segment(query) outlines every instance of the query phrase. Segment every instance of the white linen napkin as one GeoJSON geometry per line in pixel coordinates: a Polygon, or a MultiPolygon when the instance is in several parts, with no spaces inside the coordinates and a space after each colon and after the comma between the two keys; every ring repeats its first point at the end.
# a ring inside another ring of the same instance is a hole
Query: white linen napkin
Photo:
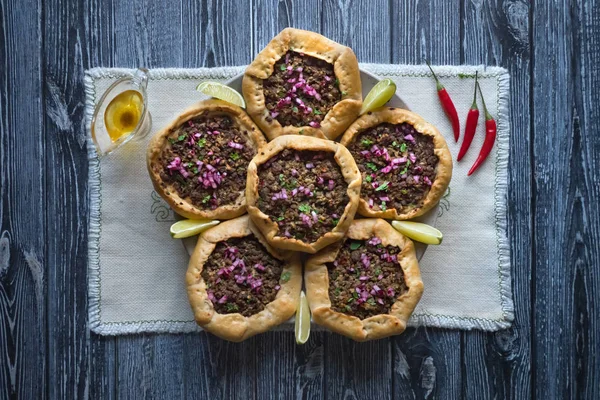
{"type": "MultiPolygon", "coordinates": [[[[361,68],[378,76],[392,79],[397,84],[397,93],[409,108],[436,126],[446,138],[455,162],[450,189],[441,201],[436,225],[444,234],[443,245],[429,246],[420,263],[425,289],[422,299],[409,322],[413,326],[421,325],[450,328],[494,331],[509,327],[514,317],[510,276],[510,259],[506,216],[509,131],[508,111],[509,77],[505,69],[496,67],[454,66],[434,67],[455,103],[461,122],[461,139],[467,111],[472,102],[474,81],[471,76],[478,70],[480,83],[489,111],[497,119],[498,131],[496,146],[486,161],[474,175],[467,177],[466,173],[479,153],[485,133],[483,110],[475,137],[468,153],[459,164],[455,161],[460,143],[454,143],[451,126],[439,104],[433,79],[425,66],[361,64],[361,68]]],[[[90,206],[89,243],[89,327],[98,334],[113,335],[147,332],[189,332],[198,330],[186,296],[185,279],[188,257],[181,241],[171,239],[168,228],[176,220],[173,212],[154,191],[146,170],[145,149],[151,136],[184,109],[204,97],[194,90],[197,83],[204,80],[225,81],[242,72],[244,66],[206,69],[154,69],[149,72],[148,100],[153,122],[152,132],[143,140],[130,142],[114,153],[99,159],[92,143],[88,141],[90,206]]],[[[112,82],[121,77],[131,75],[133,70],[106,68],[86,70],[85,83],[88,132],[95,103],[112,82]]]]}

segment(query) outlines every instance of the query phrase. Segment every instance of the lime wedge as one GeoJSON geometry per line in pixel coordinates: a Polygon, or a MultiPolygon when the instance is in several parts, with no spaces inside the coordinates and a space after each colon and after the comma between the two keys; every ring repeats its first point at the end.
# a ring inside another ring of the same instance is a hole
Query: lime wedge
{"type": "Polygon", "coordinates": [[[215,220],[199,220],[185,219],[175,223],[171,226],[170,231],[172,237],[177,239],[184,238],[196,235],[218,224],[221,221],[215,220]]]}
{"type": "Polygon", "coordinates": [[[305,344],[310,336],[311,316],[309,305],[306,296],[303,290],[300,295],[300,300],[299,305],[296,311],[295,322],[295,335],[297,344],[305,344]]]}
{"type": "Polygon", "coordinates": [[[242,108],[246,108],[245,102],[241,94],[235,90],[230,87],[218,82],[205,81],[197,85],[196,90],[206,95],[214,97],[228,102],[238,106],[242,108]]]}
{"type": "Polygon", "coordinates": [[[440,231],[433,227],[424,223],[409,221],[393,221],[392,226],[398,231],[404,235],[416,241],[432,245],[438,245],[442,243],[443,235],[440,231]]]}
{"type": "Polygon", "coordinates": [[[364,100],[360,115],[383,106],[390,100],[396,91],[396,85],[392,80],[388,79],[384,79],[377,83],[370,91],[364,100]]]}

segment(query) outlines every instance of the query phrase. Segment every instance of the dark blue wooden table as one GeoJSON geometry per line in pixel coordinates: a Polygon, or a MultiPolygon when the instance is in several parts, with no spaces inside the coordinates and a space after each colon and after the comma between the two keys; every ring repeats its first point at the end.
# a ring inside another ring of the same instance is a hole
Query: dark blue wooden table
{"type": "Polygon", "coordinates": [[[0,398],[44,399],[107,398],[256,398],[396,399],[401,398],[542,398],[600,399],[600,246],[600,67],[600,0],[481,1],[477,0],[400,1],[390,0],[258,0],[234,1],[0,0],[0,398]],[[511,130],[509,214],[516,319],[513,328],[495,333],[413,328],[400,337],[360,345],[335,335],[314,332],[306,346],[296,346],[290,333],[268,333],[239,344],[226,343],[207,334],[98,337],[87,329],[87,162],[85,145],[83,71],[92,66],[203,67],[247,64],[271,37],[287,25],[313,30],[353,47],[361,62],[420,63],[427,58],[437,64],[481,64],[505,66],[511,73],[511,130]]]}

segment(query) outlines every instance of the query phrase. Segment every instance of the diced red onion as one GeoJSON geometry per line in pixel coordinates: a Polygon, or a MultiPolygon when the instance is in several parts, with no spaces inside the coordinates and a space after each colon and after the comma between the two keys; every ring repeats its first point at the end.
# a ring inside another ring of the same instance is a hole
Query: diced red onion
{"type": "Polygon", "coordinates": [[[430,178],[426,176],[423,178],[425,183],[430,186],[432,186],[432,183],[430,179],[428,179],[430,178]]]}
{"type": "Polygon", "coordinates": [[[329,180],[328,183],[328,190],[332,191],[335,187],[335,182],[333,180],[329,180]]]}
{"type": "Polygon", "coordinates": [[[280,291],[281,286],[279,285],[277,285],[273,288],[278,291],[279,289],[280,291]]]}
{"type": "Polygon", "coordinates": [[[305,165],[307,169],[311,169],[314,168],[314,164],[310,162],[309,163],[305,163],[307,164],[305,165]]]}
{"type": "Polygon", "coordinates": [[[216,301],[215,300],[215,297],[213,292],[212,291],[208,291],[208,299],[212,302],[216,301]]]}
{"type": "Polygon", "coordinates": [[[219,304],[223,304],[227,302],[227,295],[225,295],[221,297],[218,301],[219,304]]]}
{"type": "Polygon", "coordinates": [[[382,243],[381,239],[377,237],[372,237],[368,242],[368,244],[375,246],[382,243]]]}
{"type": "Polygon", "coordinates": [[[257,263],[256,265],[255,263],[255,268],[260,271],[263,272],[266,270],[266,267],[259,263],[257,263]]]}
{"type": "Polygon", "coordinates": [[[415,154],[411,152],[410,154],[409,152],[409,158],[412,163],[415,163],[416,162],[416,158],[415,154]]]}
{"type": "Polygon", "coordinates": [[[386,292],[389,298],[390,297],[394,297],[395,293],[394,289],[392,287],[388,287],[386,292]]]}
{"type": "Polygon", "coordinates": [[[324,79],[329,82],[330,80],[331,82],[331,76],[330,78],[327,74],[326,76],[325,74],[324,79]]]}
{"type": "Polygon", "coordinates": [[[415,141],[414,137],[412,135],[408,134],[409,135],[405,135],[404,138],[405,140],[410,141],[414,143],[415,141]]]}
{"type": "Polygon", "coordinates": [[[320,123],[316,121],[311,121],[309,122],[309,126],[310,126],[314,128],[318,128],[320,127],[320,123]]]}
{"type": "Polygon", "coordinates": [[[317,214],[314,210],[312,211],[311,212],[311,213],[313,220],[315,223],[318,222],[318,218],[317,214]]]}
{"type": "Polygon", "coordinates": [[[377,304],[378,303],[382,305],[384,305],[384,302],[382,298],[378,298],[377,300],[377,304]]]}
{"type": "Polygon", "coordinates": [[[420,177],[419,175],[415,175],[414,174],[413,179],[415,183],[419,183],[420,177]]]}
{"type": "Polygon", "coordinates": [[[367,276],[360,276],[359,279],[360,281],[364,281],[369,280],[369,277],[367,276]]]}
{"type": "Polygon", "coordinates": [[[232,141],[229,141],[228,146],[232,148],[239,149],[243,149],[244,147],[243,145],[232,141]]]}
{"type": "Polygon", "coordinates": [[[298,175],[298,171],[296,169],[292,169],[291,171],[291,175],[294,177],[297,177],[298,175]]]}

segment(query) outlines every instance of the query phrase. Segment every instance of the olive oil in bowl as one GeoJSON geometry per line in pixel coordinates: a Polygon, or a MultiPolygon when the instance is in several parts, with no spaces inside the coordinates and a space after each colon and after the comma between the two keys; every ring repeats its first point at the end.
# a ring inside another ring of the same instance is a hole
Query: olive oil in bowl
{"type": "Polygon", "coordinates": [[[142,96],[137,90],[126,90],[115,97],[108,105],[104,114],[105,126],[113,144],[122,137],[129,134],[135,130],[141,118],[144,105],[142,96]]]}

